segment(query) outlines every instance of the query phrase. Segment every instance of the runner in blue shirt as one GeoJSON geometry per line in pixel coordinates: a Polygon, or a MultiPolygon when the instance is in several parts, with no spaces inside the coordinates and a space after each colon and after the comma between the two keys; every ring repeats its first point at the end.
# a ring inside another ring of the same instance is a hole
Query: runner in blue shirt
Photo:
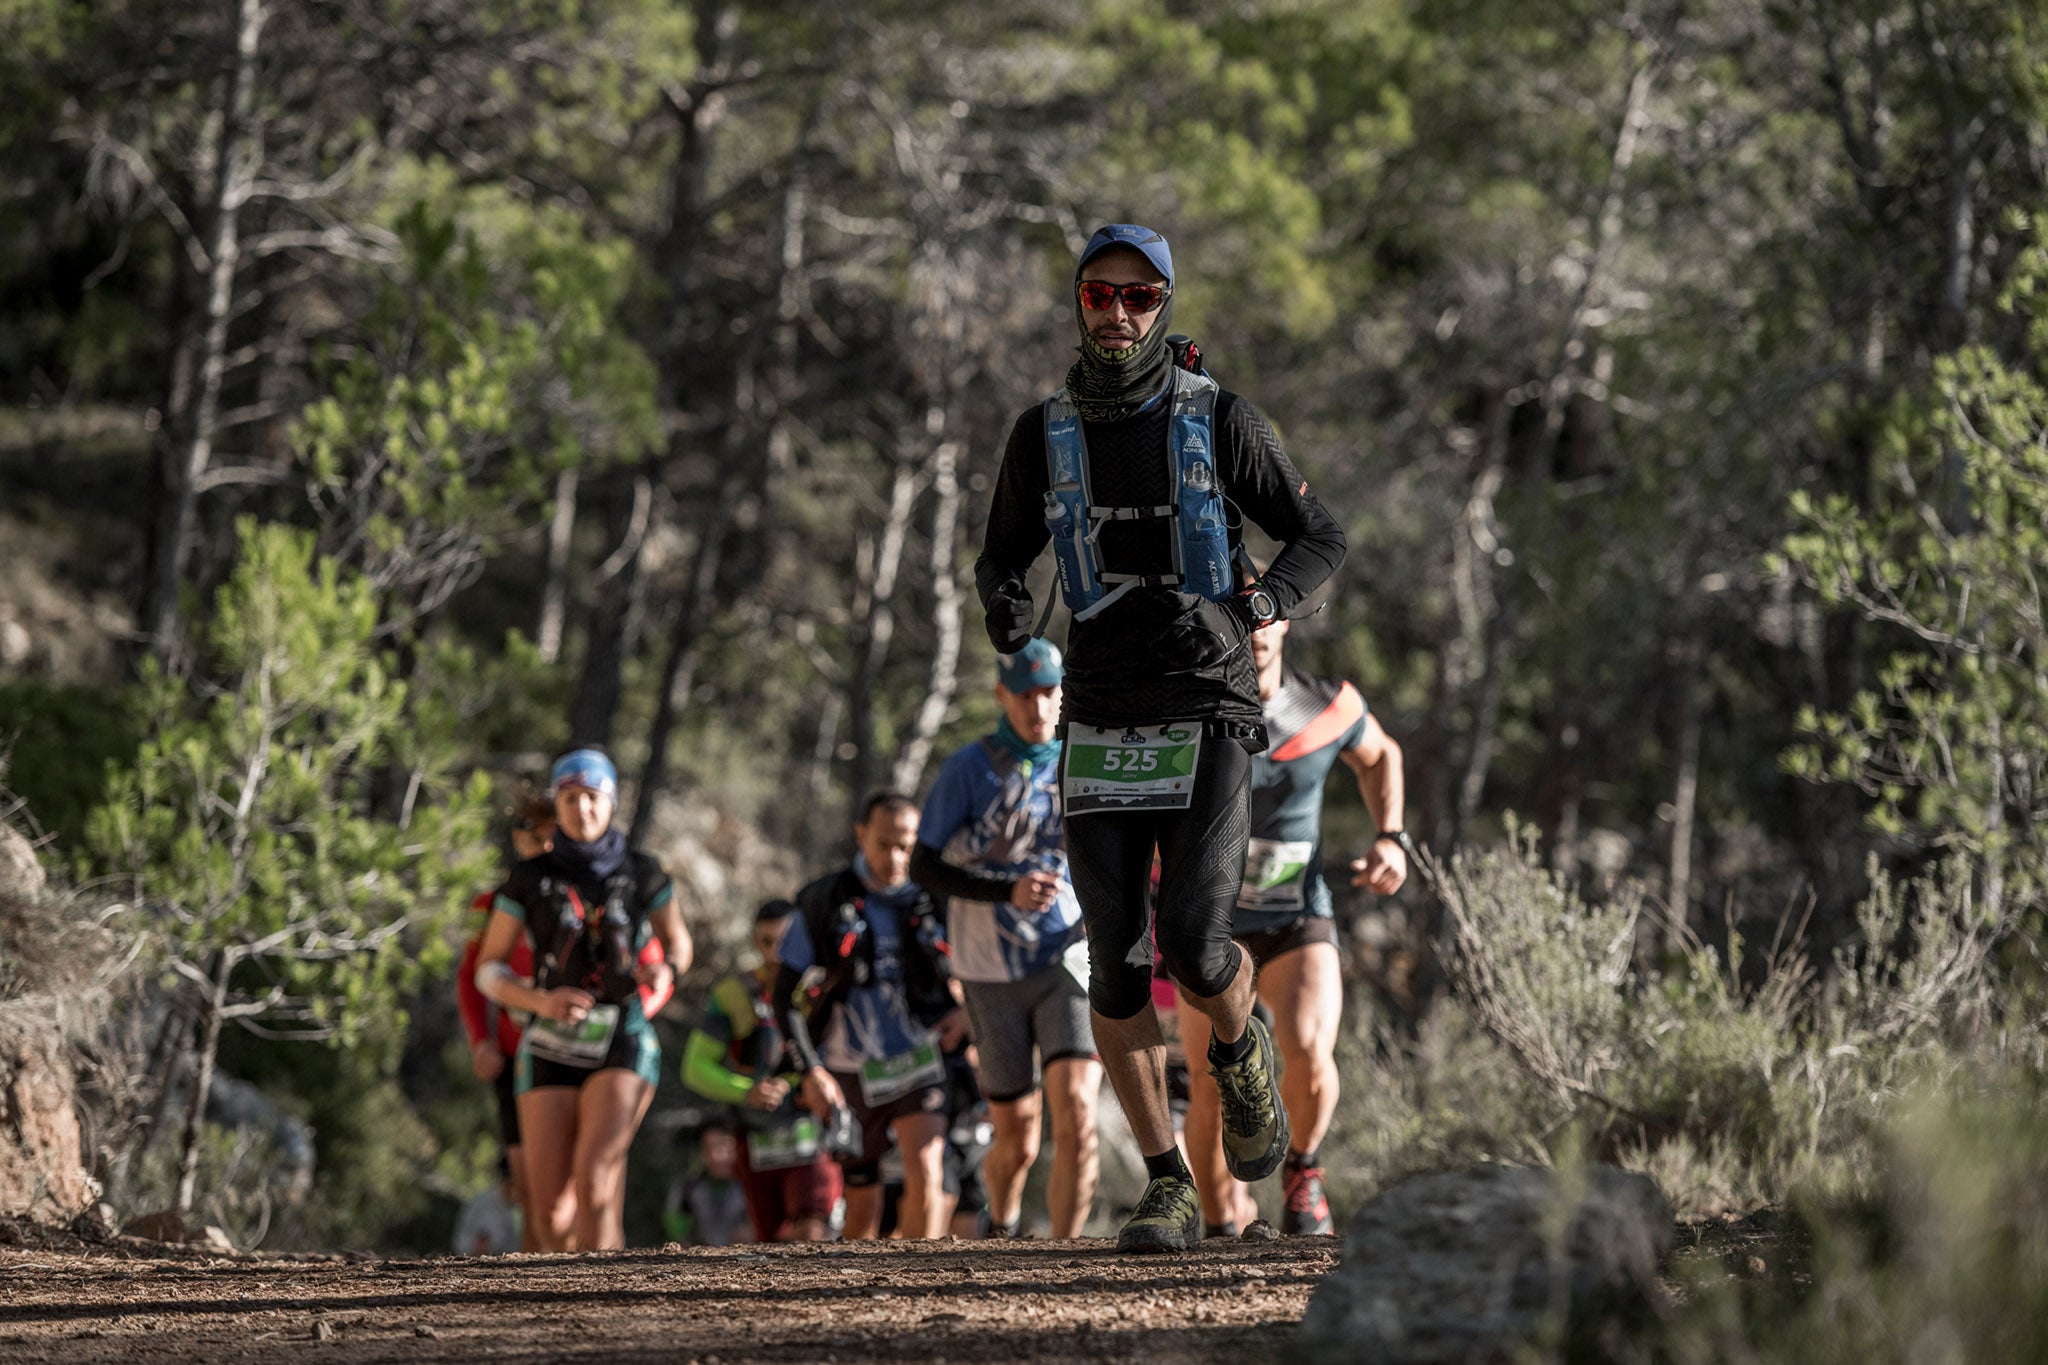
{"type": "Polygon", "coordinates": [[[944,1055],[965,1037],[966,1019],[951,991],[942,924],[930,894],[908,877],[920,812],[906,796],[884,792],[867,798],[853,833],[859,851],[852,865],[808,884],[794,898],[799,909],[780,940],[774,998],[786,1039],[803,1074],[802,1098],[823,1121],[841,1104],[851,1110],[860,1135],[860,1155],[841,1158],[847,1199],[846,1238],[877,1236],[881,1220],[880,1160],[892,1133],[904,1158],[905,1186],[897,1220],[900,1235],[919,1239],[944,1235],[943,1154],[949,1099],[944,1055]]]}
{"type": "Polygon", "coordinates": [[[1091,1209],[1098,1171],[1095,1109],[1102,1075],[1090,1028],[1085,933],[1066,867],[1058,774],[1062,656],[1050,642],[1035,638],[1014,654],[1000,657],[995,695],[1003,714],[995,731],[948,757],[926,800],[910,872],[920,885],[949,899],[947,925],[953,968],[968,1013],[982,1091],[989,1103],[995,1138],[985,1160],[992,1237],[1019,1236],[1025,1180],[1038,1153],[1043,1113],[1050,1107],[1055,1156],[1048,1198],[1053,1237],[1078,1237],[1091,1209]]]}
{"type": "MultiPolygon", "coordinates": [[[[1258,964],[1257,991],[1276,1019],[1272,1030],[1283,1061],[1281,1100],[1288,1113],[1290,1140],[1282,1170],[1285,1199],[1281,1231],[1290,1234],[1330,1233],[1333,1228],[1317,1152],[1337,1103],[1339,1078],[1333,1055],[1343,994],[1330,888],[1325,880],[1321,822],[1324,782],[1340,762],[1350,770],[1379,832],[1364,857],[1349,860],[1350,884],[1388,895],[1398,890],[1408,874],[1409,837],[1404,830],[1404,755],[1349,682],[1319,680],[1285,666],[1281,652],[1289,624],[1283,618],[1251,633],[1252,653],[1271,750],[1252,759],[1249,847],[1231,932],[1258,964]]],[[[1190,1160],[1210,1235],[1229,1234],[1244,1200],[1224,1161],[1220,1099],[1213,1078],[1192,1067],[1186,1134],[1190,1160]]],[[[1184,1041],[1192,1056],[1207,1037],[1208,1017],[1182,1000],[1178,1009],[1184,1041]]]]}

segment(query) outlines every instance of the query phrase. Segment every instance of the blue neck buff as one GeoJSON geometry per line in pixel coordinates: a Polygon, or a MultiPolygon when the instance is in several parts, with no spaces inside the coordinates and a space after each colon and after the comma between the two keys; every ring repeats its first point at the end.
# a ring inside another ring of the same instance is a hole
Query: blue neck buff
{"type": "Polygon", "coordinates": [[[1050,764],[1056,760],[1060,751],[1060,744],[1057,738],[1041,743],[1033,743],[1025,740],[1011,725],[1006,716],[998,720],[995,736],[998,744],[1017,757],[1030,763],[1035,769],[1050,764]]]}

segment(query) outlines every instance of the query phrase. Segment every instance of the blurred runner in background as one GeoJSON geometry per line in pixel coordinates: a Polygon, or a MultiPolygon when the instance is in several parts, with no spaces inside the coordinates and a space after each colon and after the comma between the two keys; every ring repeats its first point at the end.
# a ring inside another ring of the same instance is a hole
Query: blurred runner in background
{"type": "Polygon", "coordinates": [[[692,959],[692,944],[666,872],[654,856],[628,847],[623,832],[611,826],[618,791],[616,769],[602,751],[584,748],[561,756],[550,775],[558,832],[548,852],[516,865],[498,894],[478,958],[476,984],[486,997],[533,1014],[516,1056],[519,1117],[540,1250],[610,1249],[624,1246],[623,1214],[627,1150],[653,1095],[661,1056],[640,989],[653,986],[665,997],[692,959]],[[535,966],[534,984],[523,984],[508,964],[520,937],[530,940],[535,966]],[[662,941],[664,960],[648,964],[640,955],[650,939],[662,941]]]}
{"type": "Polygon", "coordinates": [[[797,1104],[802,1078],[776,1019],[772,997],[778,943],[797,908],[791,901],[776,899],[761,904],[755,915],[750,942],[762,961],[752,973],[724,978],[714,986],[704,1014],[686,1044],[682,1073],[685,1084],[700,1097],[732,1107],[740,1119],[740,1170],[756,1241],[819,1241],[835,1236],[843,1217],[843,1183],[839,1165],[822,1147],[822,1126],[817,1116],[797,1104]]]}
{"type": "MultiPolygon", "coordinates": [[[[1273,1031],[1283,1064],[1281,1095],[1292,1135],[1283,1165],[1283,1234],[1327,1234],[1334,1230],[1317,1153],[1337,1104],[1339,1080],[1334,1054],[1343,996],[1331,891],[1325,879],[1321,819],[1325,781],[1340,763],[1350,771],[1378,832],[1364,856],[1350,860],[1351,884],[1384,895],[1398,891],[1408,872],[1409,836],[1405,833],[1403,753],[1349,682],[1319,680],[1286,666],[1282,654],[1289,623],[1280,619],[1253,633],[1252,648],[1263,712],[1273,747],[1253,760],[1250,806],[1251,835],[1232,933],[1258,963],[1257,993],[1273,1013],[1273,1031]]],[[[1219,1092],[1209,1075],[1191,1075],[1186,1137],[1189,1155],[1210,1232],[1226,1231],[1248,1201],[1225,1162],[1219,1092]]],[[[1207,1042],[1208,1018],[1183,998],[1178,1013],[1187,1045],[1207,1042]]]]}
{"type": "Polygon", "coordinates": [[[897,1235],[925,1239],[944,1235],[943,1157],[949,1107],[945,1054],[962,1045],[967,1019],[952,995],[943,926],[930,894],[910,879],[909,866],[920,819],[916,805],[898,793],[877,793],[864,801],[854,830],[857,853],[851,865],[810,882],[795,898],[799,911],[782,934],[773,1002],[789,1045],[803,1071],[801,1097],[822,1122],[841,1107],[850,1111],[860,1135],[859,1155],[841,1158],[847,1189],[846,1237],[874,1238],[881,1227],[880,1160],[892,1134],[901,1150],[906,1174],[897,1235]]]}
{"type": "Polygon", "coordinates": [[[1048,1202],[1052,1237],[1078,1236],[1093,1203],[1098,1171],[1096,1103],[1102,1077],[1089,1020],[1086,944],[1079,906],[1067,877],[1059,794],[1057,725],[1063,672],[1060,654],[1049,642],[1035,639],[999,661],[994,691],[1001,713],[996,730],[948,757],[925,802],[910,874],[926,890],[949,898],[946,921],[953,968],[970,1020],[979,1080],[994,1131],[985,1161],[991,1237],[1020,1236],[1024,1184],[1038,1153],[1045,1114],[1050,1109],[1054,1146],[1048,1202]]]}

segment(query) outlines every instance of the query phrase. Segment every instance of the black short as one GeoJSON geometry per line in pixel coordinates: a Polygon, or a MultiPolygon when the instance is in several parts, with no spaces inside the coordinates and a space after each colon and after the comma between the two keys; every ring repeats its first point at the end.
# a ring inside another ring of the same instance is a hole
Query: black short
{"type": "Polygon", "coordinates": [[[852,1114],[861,1139],[860,1156],[839,1159],[849,1189],[880,1183],[880,1162],[891,1141],[891,1125],[900,1118],[923,1113],[945,1116],[949,1108],[949,1088],[943,1083],[928,1084],[871,1109],[865,1102],[858,1074],[833,1072],[852,1114]]]}
{"type": "Polygon", "coordinates": [[[585,1067],[535,1056],[527,1043],[523,1043],[516,1058],[516,1089],[518,1093],[541,1088],[566,1088],[579,1089],[602,1070],[620,1069],[631,1070],[651,1085],[659,1085],[661,1050],[652,1026],[643,1025],[631,1028],[622,1026],[615,1032],[604,1059],[596,1067],[585,1067]]]}
{"type": "Polygon", "coordinates": [[[1320,943],[1335,945],[1337,940],[1334,922],[1331,918],[1315,915],[1305,915],[1297,919],[1272,929],[1237,935],[1237,939],[1250,951],[1256,966],[1262,969],[1273,960],[1287,953],[1320,943]]]}
{"type": "Polygon", "coordinates": [[[984,1153],[966,1151],[949,1140],[943,1158],[943,1182],[945,1193],[957,1200],[956,1213],[983,1213],[989,1208],[989,1198],[981,1158],[984,1153]]]}
{"type": "Polygon", "coordinates": [[[1094,1011],[1110,1019],[1130,1019],[1149,1003],[1154,945],[1176,981],[1205,998],[1224,993],[1239,970],[1239,957],[1230,934],[1242,881],[1249,826],[1250,756],[1239,741],[1214,732],[1205,735],[1188,807],[1182,810],[1094,812],[1068,817],[1064,825],[1073,884],[1082,909],[1090,951],[1090,1001],[1094,1011]],[[1160,864],[1157,917],[1147,913],[1155,848],[1160,864]]]}
{"type": "Polygon", "coordinates": [[[497,1105],[502,1145],[507,1149],[521,1146],[521,1139],[516,1100],[516,1068],[511,1058],[507,1058],[493,1085],[497,1105]]]}

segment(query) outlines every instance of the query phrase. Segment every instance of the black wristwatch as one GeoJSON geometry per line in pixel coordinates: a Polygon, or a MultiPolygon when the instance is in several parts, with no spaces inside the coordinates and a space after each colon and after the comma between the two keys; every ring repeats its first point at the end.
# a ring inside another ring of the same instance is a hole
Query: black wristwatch
{"type": "Polygon", "coordinates": [[[1272,623],[1278,616],[1277,601],[1269,591],[1261,587],[1254,587],[1245,594],[1248,607],[1258,628],[1262,628],[1272,623]]]}
{"type": "Polygon", "coordinates": [[[1415,846],[1408,832],[1404,830],[1384,831],[1377,835],[1373,842],[1391,840],[1401,847],[1405,853],[1412,858],[1416,852],[1415,846]]]}

